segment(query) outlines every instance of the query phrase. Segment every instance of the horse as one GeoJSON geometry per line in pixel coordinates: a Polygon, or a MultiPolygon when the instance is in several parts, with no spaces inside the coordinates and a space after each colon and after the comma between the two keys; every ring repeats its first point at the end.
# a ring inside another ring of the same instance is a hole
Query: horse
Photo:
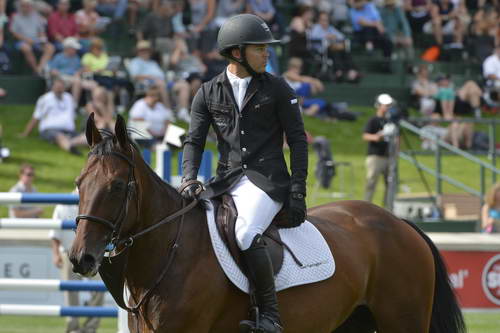
{"type": "MultiPolygon", "coordinates": [[[[220,267],[211,244],[205,208],[197,202],[186,203],[174,188],[160,179],[142,158],[140,152],[129,137],[124,120],[119,116],[113,133],[97,130],[92,116],[87,122],[86,135],[90,150],[86,164],[76,181],[80,197],[76,236],[70,254],[73,270],[84,276],[94,275],[104,263],[113,265],[113,258],[106,257],[111,245],[117,251],[127,251],[126,264],[120,273],[110,276],[114,280],[126,284],[129,290],[129,325],[132,332],[182,332],[211,333],[238,332],[238,322],[248,316],[249,297],[231,284],[220,267]]],[[[462,333],[466,331],[463,318],[448,277],[445,265],[436,247],[429,238],[412,223],[398,218],[382,208],[368,202],[351,200],[326,204],[309,209],[307,218],[322,233],[335,257],[336,271],[333,276],[323,281],[291,288],[278,292],[278,298],[283,325],[286,333],[427,333],[462,333]]]]}

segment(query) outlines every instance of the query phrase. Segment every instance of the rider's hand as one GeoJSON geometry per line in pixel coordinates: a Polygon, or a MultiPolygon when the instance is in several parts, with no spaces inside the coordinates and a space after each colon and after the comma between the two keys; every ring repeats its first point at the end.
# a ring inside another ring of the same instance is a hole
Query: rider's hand
{"type": "Polygon", "coordinates": [[[287,227],[292,228],[297,227],[304,222],[306,215],[306,208],[305,195],[301,193],[297,192],[291,192],[289,198],[287,207],[288,213],[288,222],[287,227]]]}
{"type": "Polygon", "coordinates": [[[201,183],[197,182],[193,183],[184,187],[185,183],[191,180],[189,179],[184,179],[182,182],[181,187],[185,188],[180,192],[181,196],[185,199],[188,200],[192,200],[196,199],[203,189],[201,183]]]}

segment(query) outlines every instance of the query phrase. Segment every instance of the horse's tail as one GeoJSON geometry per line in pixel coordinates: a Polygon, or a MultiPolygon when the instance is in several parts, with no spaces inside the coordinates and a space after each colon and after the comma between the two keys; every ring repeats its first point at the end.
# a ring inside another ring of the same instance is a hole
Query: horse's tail
{"type": "Polygon", "coordinates": [[[404,220],[408,224],[425,240],[431,250],[434,258],[435,268],[435,280],[434,297],[431,321],[430,333],[466,333],[466,328],[463,316],[449,279],[446,266],[436,246],[426,234],[412,222],[404,220]]]}

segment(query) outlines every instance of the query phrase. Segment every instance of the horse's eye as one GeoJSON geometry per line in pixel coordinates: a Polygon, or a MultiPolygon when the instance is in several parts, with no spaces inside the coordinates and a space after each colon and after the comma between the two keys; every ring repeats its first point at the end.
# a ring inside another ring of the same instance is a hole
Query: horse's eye
{"type": "Polygon", "coordinates": [[[110,191],[113,192],[120,192],[125,190],[125,182],[124,182],[120,180],[114,180],[111,184],[110,191]]]}

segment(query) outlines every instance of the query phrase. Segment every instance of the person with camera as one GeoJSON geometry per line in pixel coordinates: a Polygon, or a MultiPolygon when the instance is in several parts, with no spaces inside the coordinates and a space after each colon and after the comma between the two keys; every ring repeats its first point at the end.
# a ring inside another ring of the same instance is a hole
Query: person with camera
{"type": "Polygon", "coordinates": [[[389,160],[389,145],[388,138],[394,131],[395,124],[389,123],[387,117],[387,113],[394,103],[394,99],[388,94],[381,94],[377,96],[375,103],[376,114],[368,120],[362,136],[363,140],[368,142],[368,147],[367,156],[365,161],[366,173],[365,200],[371,202],[375,192],[378,179],[382,174],[385,186],[384,201],[385,204],[388,192],[389,160]]]}

